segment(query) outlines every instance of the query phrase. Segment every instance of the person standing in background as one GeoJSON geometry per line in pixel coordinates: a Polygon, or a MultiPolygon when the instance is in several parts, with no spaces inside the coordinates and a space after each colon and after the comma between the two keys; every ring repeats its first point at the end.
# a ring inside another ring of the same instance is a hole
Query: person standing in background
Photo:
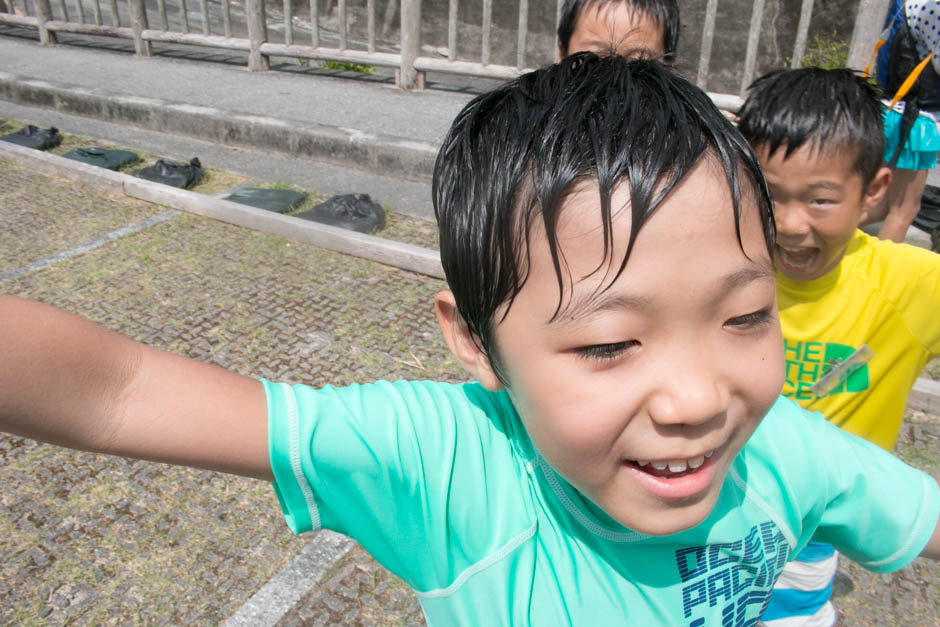
{"type": "Polygon", "coordinates": [[[885,197],[862,224],[883,222],[877,237],[901,243],[919,209],[929,170],[936,167],[940,140],[937,123],[940,118],[940,16],[940,0],[893,0],[886,21],[884,42],[878,53],[877,81],[884,91],[886,110],[884,116],[886,143],[884,160],[892,169],[893,179],[885,197]],[[903,88],[910,77],[914,79],[909,91],[903,88]],[[916,73],[920,63],[928,59],[920,73],[916,73]]]}

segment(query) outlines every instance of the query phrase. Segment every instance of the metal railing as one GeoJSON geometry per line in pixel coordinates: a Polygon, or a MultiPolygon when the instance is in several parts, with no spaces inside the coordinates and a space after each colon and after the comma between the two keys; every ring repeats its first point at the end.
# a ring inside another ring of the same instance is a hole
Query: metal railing
{"type": "MultiPolygon", "coordinates": [[[[461,0],[446,0],[446,46],[422,45],[422,35],[444,39],[443,25],[422,22],[422,0],[386,0],[382,16],[381,37],[377,34],[377,0],[306,0],[307,6],[299,7],[291,0],[268,2],[261,0],[0,0],[0,23],[35,27],[41,44],[54,45],[60,32],[110,36],[133,40],[136,55],[151,56],[153,42],[188,44],[248,52],[248,68],[258,71],[269,69],[271,56],[364,64],[395,68],[398,86],[407,89],[423,87],[424,72],[438,72],[504,79],[553,60],[557,44],[553,33],[564,0],[517,0],[498,5],[503,19],[514,11],[515,17],[495,23],[493,0],[463,0],[465,14],[480,7],[479,27],[460,20],[461,0]],[[541,26],[536,32],[529,29],[534,8],[541,12],[541,26]],[[494,42],[501,39],[500,55],[494,54],[494,42]],[[477,53],[467,47],[470,40],[479,46],[477,53]],[[396,11],[399,16],[398,24],[393,24],[396,11]]],[[[747,36],[732,43],[742,51],[743,64],[730,94],[717,94],[719,101],[735,102],[754,78],[762,36],[768,31],[764,22],[765,0],[753,0],[747,36]]],[[[699,49],[682,51],[683,58],[698,59],[697,68],[686,68],[701,88],[709,88],[718,13],[722,0],[700,0],[704,5],[699,49]]],[[[864,65],[876,37],[882,16],[876,0],[857,0],[848,65],[858,68],[864,65]]],[[[799,67],[804,56],[813,19],[814,0],[803,0],[789,65],[799,67]]]]}

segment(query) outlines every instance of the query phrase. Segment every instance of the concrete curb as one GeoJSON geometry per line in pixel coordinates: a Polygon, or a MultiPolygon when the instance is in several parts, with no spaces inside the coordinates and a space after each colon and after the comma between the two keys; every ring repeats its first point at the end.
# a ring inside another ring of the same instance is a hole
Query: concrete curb
{"type": "Polygon", "coordinates": [[[907,406],[924,411],[931,414],[940,415],[940,382],[925,378],[918,378],[915,383],[908,397],[907,406]]]}
{"type": "Polygon", "coordinates": [[[274,233],[298,241],[437,278],[444,278],[438,252],[415,246],[279,214],[221,199],[163,185],[10,143],[0,141],[0,156],[27,164],[36,171],[103,186],[114,192],[248,228],[274,233]]]}
{"type": "Polygon", "coordinates": [[[273,627],[311,589],[321,580],[324,574],[354,546],[354,541],[345,536],[325,530],[317,533],[300,554],[253,595],[236,613],[223,623],[221,627],[273,627]]]}
{"type": "Polygon", "coordinates": [[[102,91],[62,85],[31,79],[0,71],[0,99],[23,105],[54,110],[64,114],[77,115],[139,128],[201,139],[222,145],[258,149],[343,165],[380,174],[421,182],[430,182],[437,150],[433,145],[389,135],[379,135],[358,130],[317,124],[288,122],[274,118],[152,98],[110,95],[102,91]]]}

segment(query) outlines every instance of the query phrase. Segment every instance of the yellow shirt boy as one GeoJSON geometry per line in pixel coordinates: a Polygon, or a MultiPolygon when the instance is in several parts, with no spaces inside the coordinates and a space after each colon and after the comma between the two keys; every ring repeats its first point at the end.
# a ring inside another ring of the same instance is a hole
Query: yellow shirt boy
{"type": "Polygon", "coordinates": [[[819,278],[801,282],[778,273],[778,301],[784,338],[784,353],[786,364],[784,394],[808,409],[820,412],[835,424],[890,451],[896,443],[909,391],[927,361],[940,353],[940,255],[911,246],[876,239],[860,231],[855,231],[837,268],[819,278]],[[873,353],[868,360],[840,373],[838,363],[847,359],[864,345],[873,353]],[[813,386],[834,369],[830,390],[813,386]]]}

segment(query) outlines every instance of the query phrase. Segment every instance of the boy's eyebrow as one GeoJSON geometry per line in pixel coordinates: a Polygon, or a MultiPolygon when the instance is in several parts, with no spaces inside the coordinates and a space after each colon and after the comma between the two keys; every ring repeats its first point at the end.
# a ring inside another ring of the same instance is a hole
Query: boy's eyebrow
{"type": "Polygon", "coordinates": [[[829,189],[837,191],[843,186],[839,182],[835,181],[820,181],[811,183],[807,186],[809,190],[824,189],[829,189]]]}
{"type": "MultiPolygon", "coordinates": [[[[643,296],[617,293],[608,291],[602,291],[585,294],[575,297],[559,312],[557,316],[548,322],[549,325],[561,325],[570,324],[605,311],[624,310],[641,313],[650,311],[653,307],[652,300],[643,296]]],[[[753,282],[765,280],[775,280],[774,269],[756,262],[747,267],[730,273],[720,279],[715,292],[718,300],[727,294],[753,282]]]]}
{"type": "Polygon", "coordinates": [[[604,311],[617,310],[626,310],[640,312],[647,311],[652,308],[652,301],[647,297],[615,293],[608,291],[602,291],[582,295],[575,297],[560,311],[556,317],[549,321],[549,324],[569,324],[604,311]]]}
{"type": "Polygon", "coordinates": [[[720,293],[726,293],[734,290],[756,281],[766,280],[764,279],[776,280],[775,273],[772,267],[767,267],[755,261],[754,264],[731,273],[722,279],[720,293]]]}
{"type": "MultiPolygon", "coordinates": [[[[818,182],[813,182],[806,185],[805,191],[813,191],[824,190],[839,191],[842,189],[842,185],[837,181],[816,181],[818,182]]],[[[773,180],[768,177],[767,179],[768,185],[772,188],[777,187],[777,181],[773,180]]]]}

